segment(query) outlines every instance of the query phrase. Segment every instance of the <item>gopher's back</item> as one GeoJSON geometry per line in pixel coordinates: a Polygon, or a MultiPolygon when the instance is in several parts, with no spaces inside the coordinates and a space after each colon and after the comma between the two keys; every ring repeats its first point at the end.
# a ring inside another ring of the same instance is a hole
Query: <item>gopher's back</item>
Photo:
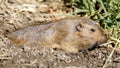
{"type": "Polygon", "coordinates": [[[44,31],[48,30],[51,26],[54,26],[54,24],[50,24],[46,25],[42,25],[34,26],[23,29],[10,33],[7,35],[8,39],[9,39],[15,43],[16,44],[22,46],[20,45],[24,45],[30,43],[38,43],[38,40],[43,37],[45,36],[46,32],[44,31]]]}

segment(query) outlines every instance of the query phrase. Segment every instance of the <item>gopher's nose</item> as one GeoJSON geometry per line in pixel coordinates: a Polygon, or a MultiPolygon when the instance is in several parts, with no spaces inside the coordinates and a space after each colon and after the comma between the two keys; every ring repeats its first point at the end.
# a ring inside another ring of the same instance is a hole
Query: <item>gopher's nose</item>
{"type": "Polygon", "coordinates": [[[98,42],[97,40],[98,45],[105,43],[106,43],[109,38],[108,34],[106,34],[102,35],[102,36],[99,40],[98,42]]]}
{"type": "Polygon", "coordinates": [[[107,34],[105,34],[102,38],[100,43],[103,44],[101,43],[106,43],[109,38],[109,35],[107,34]]]}

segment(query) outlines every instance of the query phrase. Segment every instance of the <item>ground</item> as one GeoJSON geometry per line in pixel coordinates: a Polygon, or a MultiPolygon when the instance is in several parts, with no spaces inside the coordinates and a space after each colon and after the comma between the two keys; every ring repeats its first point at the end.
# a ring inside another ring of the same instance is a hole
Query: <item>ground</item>
{"type": "MultiPolygon", "coordinates": [[[[58,49],[47,48],[37,45],[34,44],[26,46],[20,46],[22,47],[17,46],[9,40],[7,39],[6,34],[20,29],[34,25],[45,24],[49,23],[49,22],[72,16],[71,13],[75,10],[77,10],[78,9],[74,7],[68,4],[69,5],[64,5],[64,4],[63,0],[21,0],[23,1],[15,0],[0,0],[0,41],[0,68],[102,68],[104,65],[106,61],[112,52],[114,47],[102,46],[91,51],[81,51],[78,53],[73,54],[71,53],[66,53],[62,50],[58,49]]],[[[107,68],[120,68],[120,61],[118,61],[118,60],[120,56],[120,51],[119,49],[115,49],[114,52],[109,60],[109,62],[107,66],[107,68]]]]}

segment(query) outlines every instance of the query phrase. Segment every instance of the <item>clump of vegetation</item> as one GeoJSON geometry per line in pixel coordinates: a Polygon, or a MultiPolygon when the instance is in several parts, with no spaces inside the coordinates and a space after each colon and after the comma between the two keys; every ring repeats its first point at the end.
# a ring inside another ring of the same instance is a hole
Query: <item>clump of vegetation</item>
{"type": "MultiPolygon", "coordinates": [[[[106,29],[110,30],[111,36],[110,41],[114,42],[115,46],[116,47],[120,47],[120,0],[66,0],[65,2],[71,3],[72,5],[77,7],[78,8],[80,9],[74,12],[73,11],[73,15],[77,15],[80,14],[89,16],[91,19],[97,20],[104,29],[106,29]]],[[[109,59],[110,59],[111,55],[110,55],[108,59],[103,67],[104,68],[105,68],[107,64],[109,59]]],[[[114,54],[113,53],[113,52],[115,48],[114,48],[111,54],[114,54]]]]}

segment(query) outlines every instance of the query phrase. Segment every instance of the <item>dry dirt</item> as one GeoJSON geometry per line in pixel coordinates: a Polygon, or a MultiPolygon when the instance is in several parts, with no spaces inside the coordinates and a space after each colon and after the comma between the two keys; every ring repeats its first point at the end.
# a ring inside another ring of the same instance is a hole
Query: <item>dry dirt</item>
{"type": "MultiPolygon", "coordinates": [[[[82,51],[76,54],[66,53],[62,50],[49,48],[50,49],[34,44],[32,44],[27,46],[23,46],[19,47],[14,44],[7,39],[5,35],[8,33],[21,29],[27,27],[34,25],[42,24],[46,24],[50,22],[51,21],[58,20],[72,15],[70,15],[74,10],[78,9],[72,6],[70,6],[66,7],[63,2],[63,0],[21,0],[0,0],[0,68],[102,68],[104,65],[107,59],[111,53],[113,49],[112,47],[108,47],[106,46],[97,48],[91,51],[82,51]],[[69,13],[68,15],[65,13],[69,13]]],[[[109,63],[106,68],[120,68],[120,61],[116,58],[120,57],[120,50],[116,48],[112,56],[109,61],[109,63]]]]}

